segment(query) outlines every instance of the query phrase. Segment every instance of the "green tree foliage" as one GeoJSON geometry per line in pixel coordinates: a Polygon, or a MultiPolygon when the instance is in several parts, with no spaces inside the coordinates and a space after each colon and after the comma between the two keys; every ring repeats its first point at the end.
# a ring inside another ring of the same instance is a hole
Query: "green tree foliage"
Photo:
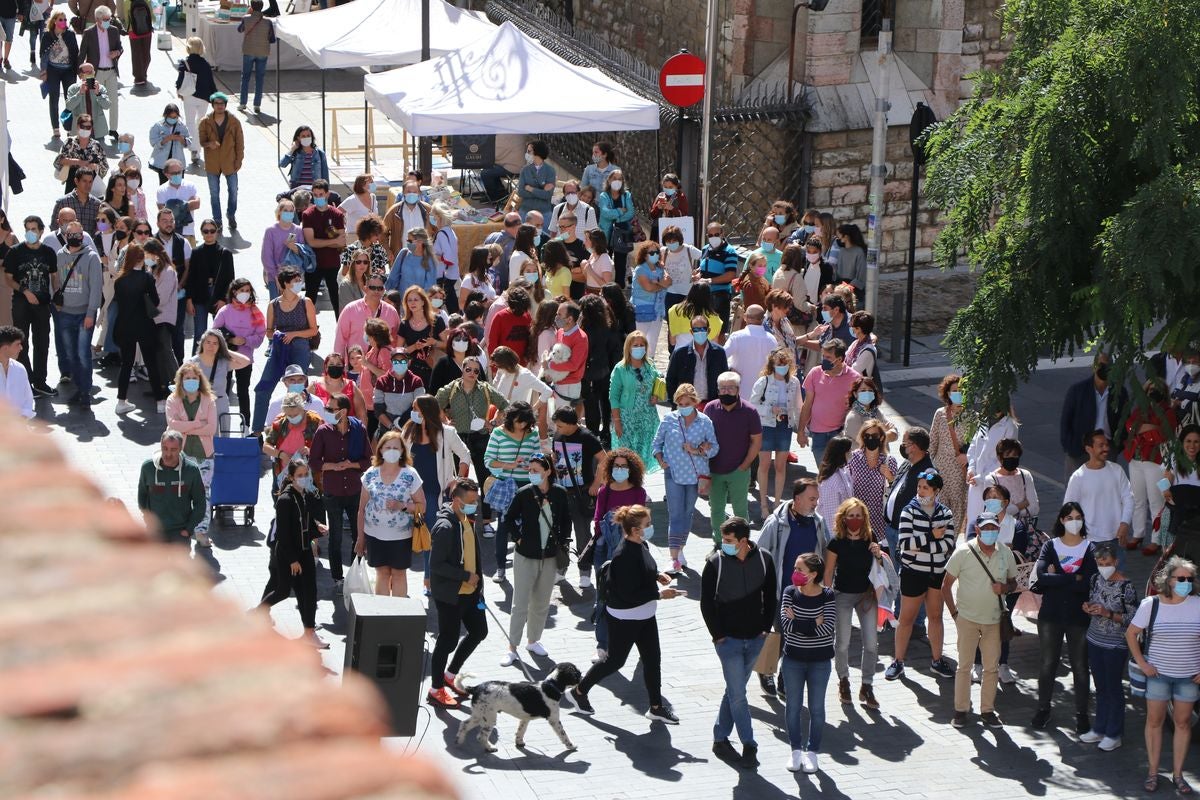
{"type": "Polygon", "coordinates": [[[998,405],[1035,367],[1039,355],[1061,356],[1096,344],[1112,351],[1115,379],[1124,381],[1147,347],[1174,349],[1200,337],[1200,101],[1200,4],[1194,0],[1010,0],[1001,14],[1014,47],[1000,70],[975,74],[976,96],[931,132],[927,194],[948,212],[948,223],[934,249],[939,263],[949,268],[963,256],[980,272],[977,293],[970,305],[960,310],[947,331],[947,345],[977,406],[998,405]]]}

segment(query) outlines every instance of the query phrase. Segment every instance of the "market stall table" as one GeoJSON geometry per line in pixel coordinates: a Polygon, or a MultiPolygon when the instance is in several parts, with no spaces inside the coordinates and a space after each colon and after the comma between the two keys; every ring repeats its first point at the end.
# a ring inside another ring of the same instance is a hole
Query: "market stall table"
{"type": "MultiPolygon", "coordinates": [[[[237,31],[239,21],[218,21],[212,13],[201,13],[198,19],[199,35],[204,44],[205,57],[214,69],[222,71],[240,72],[242,68],[242,44],[243,34],[237,31]]],[[[278,49],[281,61],[279,66],[283,70],[308,70],[314,68],[312,62],[297,50],[284,43],[280,43],[278,49]]],[[[276,47],[272,46],[268,61],[268,69],[274,69],[276,65],[276,47]]]]}
{"type": "MultiPolygon", "coordinates": [[[[504,229],[503,221],[493,222],[476,223],[466,222],[453,222],[453,229],[459,243],[458,247],[460,271],[464,274],[467,266],[470,262],[471,253],[474,247],[481,245],[489,234],[504,229]]],[[[401,199],[397,187],[390,187],[386,195],[386,204],[381,210],[381,214],[401,199]]],[[[465,200],[460,199],[458,207],[469,207],[465,200]]],[[[427,191],[429,187],[422,187],[427,191]]]]}

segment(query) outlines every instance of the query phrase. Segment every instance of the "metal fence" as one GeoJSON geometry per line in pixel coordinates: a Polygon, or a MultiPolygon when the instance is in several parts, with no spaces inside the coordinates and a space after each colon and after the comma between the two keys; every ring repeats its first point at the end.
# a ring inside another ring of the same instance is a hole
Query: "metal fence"
{"type": "MultiPolygon", "coordinates": [[[[789,103],[783,86],[762,88],[734,100],[719,93],[713,120],[711,215],[726,222],[728,234],[733,241],[754,241],[772,202],[780,197],[802,207],[807,192],[809,136],[804,131],[809,109],[803,97],[789,103]]],[[[542,134],[552,150],[552,159],[579,175],[590,160],[593,143],[602,139],[613,144],[637,209],[644,215],[659,190],[660,176],[671,171],[684,177],[685,186],[698,170],[697,163],[679,163],[677,149],[680,121],[678,108],[663,103],[657,84],[657,70],[588,31],[577,31],[566,18],[538,0],[487,0],[487,14],[495,21],[507,20],[540,41],[543,46],[569,62],[599,69],[630,90],[659,104],[660,130],[587,134],[542,134]]],[[[699,197],[689,197],[693,217],[699,214],[699,197]]]]}

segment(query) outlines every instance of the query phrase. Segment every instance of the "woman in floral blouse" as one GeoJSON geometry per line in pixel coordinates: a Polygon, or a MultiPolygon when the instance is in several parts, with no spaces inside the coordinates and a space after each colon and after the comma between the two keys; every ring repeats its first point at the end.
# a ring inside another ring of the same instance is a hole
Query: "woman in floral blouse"
{"type": "Polygon", "coordinates": [[[412,467],[408,445],[400,431],[389,431],[379,438],[370,468],[362,476],[362,489],[358,513],[358,537],[355,548],[356,555],[366,555],[368,564],[377,570],[375,593],[379,595],[408,596],[407,571],[412,565],[413,519],[424,516],[425,500],[420,474],[412,467]]]}
{"type": "Polygon", "coordinates": [[[64,184],[66,193],[73,191],[74,185],[74,175],[77,168],[86,166],[96,170],[97,176],[94,191],[99,194],[101,183],[108,173],[108,167],[102,143],[93,134],[94,124],[91,115],[83,114],[78,117],[76,125],[77,136],[68,138],[54,161],[54,169],[58,171],[65,167],[69,168],[64,184]]]}

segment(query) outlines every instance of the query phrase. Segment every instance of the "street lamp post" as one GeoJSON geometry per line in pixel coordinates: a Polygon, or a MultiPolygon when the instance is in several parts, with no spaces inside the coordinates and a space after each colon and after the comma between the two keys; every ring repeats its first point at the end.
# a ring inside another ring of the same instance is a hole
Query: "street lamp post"
{"type": "Polygon", "coordinates": [[[875,99],[874,133],[870,174],[870,197],[871,211],[868,221],[868,245],[865,296],[866,311],[878,316],[877,308],[880,254],[882,238],[882,222],[884,211],[884,184],[886,173],[887,112],[891,108],[888,99],[890,92],[890,64],[892,56],[892,21],[885,16],[878,39],[877,89],[875,99]]]}

